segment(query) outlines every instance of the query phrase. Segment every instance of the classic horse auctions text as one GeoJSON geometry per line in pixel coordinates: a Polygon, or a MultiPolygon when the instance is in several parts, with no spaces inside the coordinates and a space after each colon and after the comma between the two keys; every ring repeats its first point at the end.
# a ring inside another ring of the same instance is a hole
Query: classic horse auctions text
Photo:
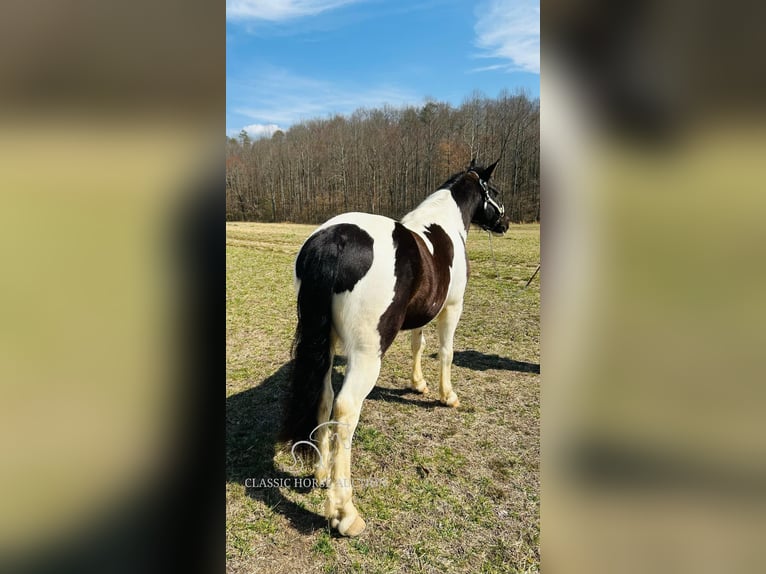
{"type": "MultiPolygon", "coordinates": [[[[318,481],[314,478],[310,477],[266,477],[262,478],[249,478],[245,479],[244,486],[247,488],[318,488],[327,486],[327,482],[323,481],[318,481]]],[[[384,487],[388,485],[388,479],[382,478],[362,478],[340,479],[334,482],[339,487],[350,486],[356,488],[384,487]]]]}

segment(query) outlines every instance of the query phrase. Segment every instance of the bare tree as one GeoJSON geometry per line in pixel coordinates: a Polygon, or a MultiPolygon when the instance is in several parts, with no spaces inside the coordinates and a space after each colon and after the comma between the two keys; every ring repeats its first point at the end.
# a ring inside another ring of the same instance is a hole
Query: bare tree
{"type": "Polygon", "coordinates": [[[318,223],[342,211],[365,211],[398,217],[412,208],[452,173],[464,167],[474,157],[482,164],[503,157],[494,174],[498,189],[506,191],[505,204],[513,221],[538,221],[540,217],[539,162],[539,100],[530,100],[525,94],[504,91],[494,100],[474,91],[458,108],[430,99],[419,107],[361,109],[348,116],[309,120],[295,125],[285,132],[278,131],[269,138],[251,139],[244,130],[237,138],[228,138],[226,147],[227,163],[226,187],[228,220],[289,221],[318,223]]]}

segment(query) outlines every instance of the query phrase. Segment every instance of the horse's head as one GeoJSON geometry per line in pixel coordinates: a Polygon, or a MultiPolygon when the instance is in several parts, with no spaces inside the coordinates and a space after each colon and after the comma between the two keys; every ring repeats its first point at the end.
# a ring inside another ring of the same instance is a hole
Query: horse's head
{"type": "Polygon", "coordinates": [[[510,221],[501,200],[497,189],[488,182],[499,160],[485,168],[476,166],[473,159],[466,175],[475,176],[470,179],[477,179],[477,191],[480,195],[481,199],[470,222],[490,232],[502,234],[508,230],[510,221]]]}

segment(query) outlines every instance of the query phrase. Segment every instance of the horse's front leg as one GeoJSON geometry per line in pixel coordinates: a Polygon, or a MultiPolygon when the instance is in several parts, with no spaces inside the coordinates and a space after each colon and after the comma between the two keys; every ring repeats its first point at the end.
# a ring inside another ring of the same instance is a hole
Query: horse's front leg
{"type": "Polygon", "coordinates": [[[425,381],[422,371],[421,361],[425,340],[422,329],[413,329],[411,332],[411,347],[413,359],[413,367],[411,381],[411,388],[421,393],[426,394],[429,390],[425,381]]]}
{"type": "Polygon", "coordinates": [[[451,368],[453,357],[453,343],[455,331],[462,312],[462,303],[458,304],[449,304],[444,307],[437,319],[437,327],[440,345],[438,354],[439,358],[440,373],[439,377],[440,389],[440,401],[446,405],[457,408],[460,404],[456,393],[452,390],[451,377],[451,368]]]}

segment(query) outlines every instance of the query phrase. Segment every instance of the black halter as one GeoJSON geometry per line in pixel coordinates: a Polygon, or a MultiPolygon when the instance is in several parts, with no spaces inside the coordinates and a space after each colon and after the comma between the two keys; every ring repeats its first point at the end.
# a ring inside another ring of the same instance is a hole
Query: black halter
{"type": "Polygon", "coordinates": [[[489,189],[488,183],[482,179],[476,171],[470,170],[477,175],[482,191],[484,202],[483,208],[486,214],[487,206],[492,205],[496,210],[498,214],[495,220],[490,225],[481,225],[482,229],[489,232],[500,220],[504,214],[504,207],[496,202],[491,196],[489,189]]]}

